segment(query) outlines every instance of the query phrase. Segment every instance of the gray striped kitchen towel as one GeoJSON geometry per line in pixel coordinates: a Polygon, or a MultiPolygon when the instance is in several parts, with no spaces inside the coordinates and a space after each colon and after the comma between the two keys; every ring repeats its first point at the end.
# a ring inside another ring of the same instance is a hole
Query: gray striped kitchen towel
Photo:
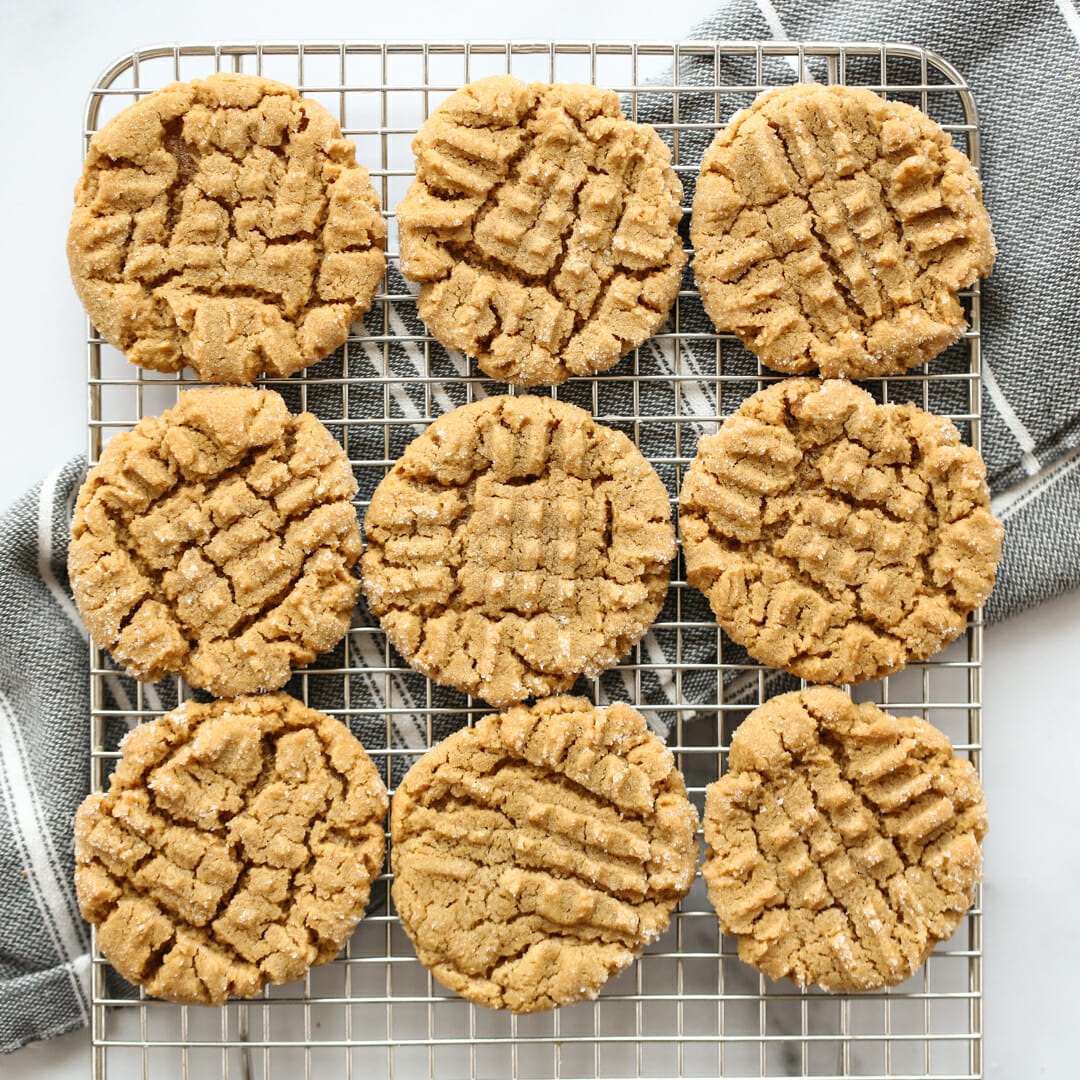
{"type": "MultiPolygon", "coordinates": [[[[1080,307],[1074,295],[1080,260],[1080,196],[1075,148],[1080,142],[1080,21],[1070,0],[731,0],[694,31],[694,38],[900,41],[923,45],[950,60],[970,83],[980,110],[984,187],[1002,254],[982,294],[985,387],[983,441],[998,513],[1008,524],[1005,555],[986,618],[995,621],[1080,583],[1080,368],[1073,353],[1080,338],[1080,307]]],[[[87,640],[67,586],[65,559],[70,510],[85,467],[76,460],[48,478],[0,517],[0,1049],[9,1050],[88,1022],[89,935],[74,904],[71,824],[76,807],[88,788],[87,640]]],[[[348,347],[349,394],[332,382],[308,387],[306,405],[318,415],[360,420],[384,414],[383,364],[403,378],[390,392],[391,416],[417,422],[390,425],[390,446],[383,446],[383,425],[350,424],[348,449],[353,459],[396,457],[429,416],[465,402],[465,359],[425,342],[408,286],[392,271],[387,326],[381,311],[368,319],[369,335],[393,335],[388,346],[362,338],[348,347]]],[[[634,404],[659,416],[716,414],[717,406],[707,374],[715,360],[711,343],[698,354],[691,338],[678,358],[669,339],[649,342],[618,372],[647,374],[635,403],[628,381],[598,379],[596,403],[603,414],[629,416],[634,404]],[[678,362],[680,373],[702,371],[703,380],[666,381],[678,362]]],[[[426,746],[428,733],[410,718],[409,706],[465,707],[456,691],[433,688],[414,672],[366,677],[363,666],[384,666],[378,634],[357,633],[352,644],[360,670],[349,682],[350,701],[394,707],[390,742],[407,750],[426,746]]],[[[601,698],[635,696],[660,704],[674,694],[664,661],[674,659],[674,637],[661,626],[645,638],[639,672],[610,672],[601,680],[601,698]]],[[[680,61],[680,124],[714,117],[716,94],[693,95],[695,85],[754,83],[738,70],[716,71],[712,57],[692,56],[680,61]]],[[[676,455],[672,424],[641,424],[642,449],[648,457],[670,461],[676,455]]],[[[331,710],[344,707],[342,678],[306,679],[311,704],[331,710]]],[[[639,94],[638,118],[662,124],[672,119],[670,93],[639,94]]],[[[702,663],[715,659],[715,632],[682,636],[682,660],[702,663]]],[[[118,674],[105,679],[106,706],[128,711],[136,693],[132,681],[118,674]]],[[[708,707],[716,679],[697,682],[689,671],[681,683],[685,702],[708,707]]],[[[176,687],[169,680],[142,692],[150,712],[175,705],[176,687]]],[[[385,745],[386,721],[353,721],[354,732],[370,745],[385,745]]],[[[692,165],[709,139],[686,129],[681,136],[680,161],[692,165]]],[[[682,594],[682,619],[708,623],[708,608],[690,589],[682,594]]],[[[592,409],[594,384],[573,379],[559,395],[592,409]]],[[[711,329],[692,301],[683,304],[680,330],[711,329]]],[[[939,382],[929,404],[940,412],[965,411],[939,382]]],[[[359,467],[360,499],[368,498],[384,469],[359,467]]],[[[931,371],[962,370],[967,358],[956,350],[935,360],[931,371]]],[[[850,64],[848,81],[877,82],[877,70],[850,64]]],[[[753,97],[733,94],[721,102],[721,120],[753,97]]],[[[725,357],[726,372],[754,363],[737,349],[725,357]]],[[[441,738],[457,721],[435,714],[431,738],[441,738]]],[[[311,373],[341,374],[340,355],[311,373]]],[[[301,408],[295,383],[284,391],[291,408],[301,408]]],[[[118,719],[105,735],[113,747],[124,727],[118,719]]],[[[675,475],[663,464],[658,470],[674,495],[675,475]]],[[[779,61],[775,82],[795,78],[779,61]]],[[[370,616],[360,604],[356,625],[370,625],[370,616]]],[[[671,597],[660,624],[676,618],[671,597]]],[[[803,77],[828,77],[812,66],[803,77]]],[[[683,177],[692,198],[693,172],[683,177]]],[[[684,433],[680,454],[692,453],[684,433]]],[[[399,761],[386,779],[398,780],[399,761]]]]}
{"type": "Polygon", "coordinates": [[[89,1022],[89,932],[79,915],[74,897],[72,821],[75,809],[88,789],[88,651],[86,635],[69,592],[64,568],[71,505],[84,471],[81,459],[71,463],[23,497],[0,518],[0,1050],[11,1051],[31,1040],[52,1037],[89,1022]]]}

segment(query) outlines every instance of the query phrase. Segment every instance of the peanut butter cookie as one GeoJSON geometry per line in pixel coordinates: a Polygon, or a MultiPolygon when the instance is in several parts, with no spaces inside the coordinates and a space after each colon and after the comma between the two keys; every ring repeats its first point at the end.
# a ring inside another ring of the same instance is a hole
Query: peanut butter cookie
{"type": "Polygon", "coordinates": [[[323,425],[311,414],[291,415],[278,393],[247,388],[215,387],[181,393],[176,407],[112,438],[79,492],[73,522],[68,564],[75,600],[93,639],[138,679],[154,680],[173,672],[221,697],[281,687],[294,667],[309,664],[317,654],[333,647],[347,631],[360,586],[352,572],[363,546],[351,498],[358,488],[344,452],[323,425]]]}
{"type": "Polygon", "coordinates": [[[768,92],[735,116],[705,154],[693,204],[691,238],[695,249],[694,272],[706,310],[719,330],[734,332],[768,367],[796,374],[819,368],[823,377],[861,378],[897,372],[927,362],[960,336],[966,323],[956,293],[991,271],[996,251],[978,177],[968,159],[953,147],[949,135],[919,110],[860,88],[800,84],[768,92]]]}
{"type": "Polygon", "coordinates": [[[252,75],[219,74],[189,83],[174,83],[144,98],[117,116],[94,135],[75,198],[67,253],[75,286],[97,331],[141,367],[172,373],[189,364],[206,382],[245,383],[264,373],[283,377],[326,356],[345,341],[350,325],[368,310],[384,271],[385,222],[366,170],[354,162],[355,149],[326,110],[288,86],[252,75]]]}
{"type": "Polygon", "coordinates": [[[990,512],[984,462],[949,421],[909,405],[877,405],[869,394],[842,380],[787,379],[751,396],[715,435],[702,438],[681,492],[680,522],[688,582],[706,594],[722,628],[757,659],[813,682],[852,683],[893,673],[912,660],[925,660],[963,632],[969,613],[981,607],[993,586],[1004,531],[990,512]]]}
{"type": "Polygon", "coordinates": [[[815,984],[835,992],[874,990],[904,982],[926,960],[936,943],[952,936],[972,902],[981,873],[981,841],[986,831],[986,807],[977,775],[969,762],[954,755],[949,740],[924,720],[889,716],[871,704],[856,705],[837,688],[817,687],[776,697],[752,713],[737,729],[731,743],[728,771],[707,789],[704,829],[707,848],[702,872],[724,932],[738,936],[739,957],[771,978],[789,977],[800,986],[815,984]]]}
{"type": "Polygon", "coordinates": [[[484,718],[475,728],[461,730],[439,744],[411,768],[394,795],[391,812],[392,895],[399,915],[423,962],[441,983],[475,1003],[520,1013],[539,1011],[595,996],[605,981],[620,971],[667,928],[674,906],[688,892],[696,871],[698,819],[671,754],[649,730],[640,714],[624,704],[599,709],[583,698],[555,697],[484,718]]]}
{"type": "Polygon", "coordinates": [[[252,997],[267,983],[286,983],[303,977],[310,966],[329,962],[345,943],[365,911],[371,884],[383,866],[387,792],[365,750],[344,725],[280,693],[202,704],[190,702],[127,735],[108,793],[89,795],[78,811],[75,827],[77,896],[83,917],[98,926],[97,940],[103,954],[123,976],[155,996],[186,1004],[221,1005],[230,994],[252,997]]]}
{"type": "Polygon", "coordinates": [[[676,552],[667,493],[660,478],[627,437],[594,421],[583,409],[545,397],[499,396],[460,407],[438,419],[409,447],[374,492],[365,521],[368,545],[362,564],[363,588],[369,604],[396,649],[421,673],[500,707],[569,688],[580,674],[594,675],[614,664],[642,637],[660,610],[668,586],[668,565],[676,552]]]}
{"type": "Polygon", "coordinates": [[[494,76],[470,84],[447,98],[422,126],[413,142],[417,177],[397,211],[401,240],[401,265],[406,278],[422,283],[418,304],[419,314],[437,340],[476,358],[481,369],[495,378],[523,386],[560,383],[570,376],[604,371],[659,329],[677,295],[686,258],[678,231],[682,187],[670,165],[670,153],[652,128],[625,119],[613,92],[581,84],[526,84],[510,76],[494,76]]]}

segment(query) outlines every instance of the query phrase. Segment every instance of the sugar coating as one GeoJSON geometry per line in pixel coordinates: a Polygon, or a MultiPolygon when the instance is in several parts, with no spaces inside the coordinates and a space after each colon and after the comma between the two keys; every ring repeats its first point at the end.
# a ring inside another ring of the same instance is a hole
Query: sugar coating
{"type": "Polygon", "coordinates": [[[440,982],[471,1001],[522,1014],[594,997],[607,979],[623,969],[668,926],[673,908],[689,889],[696,872],[698,820],[672,756],[637,712],[622,703],[602,710],[581,697],[555,697],[493,715],[441,742],[410,769],[393,797],[391,812],[391,857],[394,904],[420,958],[440,982]]]}
{"type": "Polygon", "coordinates": [[[877,405],[869,394],[844,380],[787,379],[748,398],[715,435],[702,438],[681,492],[680,525],[688,582],[705,593],[721,627],[756,659],[816,683],[853,683],[895,672],[910,661],[927,659],[963,631],[969,614],[982,606],[993,586],[1004,530],[990,512],[984,462],[975,450],[962,444],[952,422],[909,405],[877,405]]]}
{"type": "Polygon", "coordinates": [[[519,385],[556,384],[571,376],[603,371],[658,330],[675,299],[686,259],[677,229],[681,214],[681,185],[670,165],[670,153],[652,128],[625,119],[614,92],[578,84],[526,84],[510,76],[495,76],[474,82],[453,94],[429,117],[415,137],[416,179],[396,211],[401,231],[401,265],[406,278],[422,283],[418,303],[419,314],[437,339],[476,358],[481,369],[493,377],[519,385]]]}
{"type": "Polygon", "coordinates": [[[326,356],[345,341],[350,325],[368,309],[384,272],[385,223],[366,170],[354,162],[355,149],[326,110],[286,85],[251,75],[218,74],[190,83],[174,83],[132,105],[94,135],[78,186],[68,240],[69,263],[76,288],[98,332],[140,366],[172,373],[190,364],[205,381],[245,384],[261,373],[283,377],[326,356]]]}
{"type": "Polygon", "coordinates": [[[981,870],[981,841],[987,829],[986,806],[977,776],[969,761],[954,756],[948,739],[924,720],[889,716],[871,704],[855,705],[845,693],[829,686],[773,697],[738,727],[732,739],[727,773],[707,788],[704,828],[706,847],[703,874],[723,931],[738,937],[739,956],[773,979],[787,977],[803,987],[813,984],[838,992],[874,990],[902,983],[926,960],[937,942],[950,938],[973,901],[981,870]]]}
{"type": "Polygon", "coordinates": [[[570,688],[578,674],[596,674],[613,665],[643,636],[661,608],[676,547],[666,490],[657,474],[627,437],[594,421],[585,410],[549,398],[524,395],[495,397],[458,408],[437,420],[411,444],[374,493],[364,522],[369,545],[362,561],[362,589],[395,648],[420,672],[499,707],[570,688]]]}
{"type": "Polygon", "coordinates": [[[97,941],[104,955],[122,975],[157,997],[186,1004],[221,1005],[230,994],[251,998],[268,982],[283,983],[302,978],[310,966],[330,961],[347,940],[365,910],[372,881],[382,868],[385,846],[383,824],[388,804],[384,786],[362,746],[342,724],[281,693],[186,705],[182,716],[174,711],[129,733],[107,793],[90,795],[80,807],[75,822],[76,888],[82,917],[98,926],[97,941]]]}
{"type": "Polygon", "coordinates": [[[141,681],[179,672],[193,685],[223,697],[281,687],[295,668],[334,646],[347,631],[360,586],[352,572],[363,547],[352,499],[358,489],[345,453],[324,426],[308,412],[294,417],[276,392],[246,388],[219,387],[182,392],[175,407],[112,438],[78,494],[67,561],[75,600],[94,641],[141,681]]]}
{"type": "Polygon", "coordinates": [[[800,84],[769,92],[737,115],[706,152],[696,190],[691,223],[695,275],[706,310],[719,330],[734,332],[764,363],[781,372],[800,373],[819,368],[823,377],[861,378],[899,372],[930,360],[961,335],[965,324],[957,292],[991,271],[996,251],[978,177],[968,159],[953,147],[949,135],[919,110],[860,88],[800,84]]]}

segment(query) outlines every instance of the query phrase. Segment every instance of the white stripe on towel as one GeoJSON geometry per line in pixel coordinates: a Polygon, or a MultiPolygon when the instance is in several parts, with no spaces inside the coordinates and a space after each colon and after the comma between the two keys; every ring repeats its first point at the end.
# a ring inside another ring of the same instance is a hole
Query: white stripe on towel
{"type": "Polygon", "coordinates": [[[1070,0],[1055,0],[1056,3],[1067,25],[1080,44],[1080,14],[1070,0]]]}
{"type": "MultiPolygon", "coordinates": [[[[43,923],[56,953],[70,964],[85,952],[80,936],[80,929],[57,875],[57,868],[60,864],[48,827],[41,814],[41,801],[35,788],[15,714],[6,696],[0,691],[0,799],[8,814],[23,866],[24,876],[41,914],[43,923]]],[[[69,973],[84,1025],[89,1022],[86,987],[72,966],[69,973]]]]}
{"type": "Polygon", "coordinates": [[[983,378],[989,394],[1000,415],[1022,450],[1021,462],[1026,472],[1031,476],[1037,474],[1041,467],[1033,452],[1035,448],[1034,439],[1002,391],[991,368],[983,358],[982,366],[983,378]]]}

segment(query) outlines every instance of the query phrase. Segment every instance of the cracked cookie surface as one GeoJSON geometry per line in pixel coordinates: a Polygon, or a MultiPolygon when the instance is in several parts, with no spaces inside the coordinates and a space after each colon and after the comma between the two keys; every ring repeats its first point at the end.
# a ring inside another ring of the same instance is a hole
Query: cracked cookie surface
{"type": "Polygon", "coordinates": [[[324,426],[308,412],[294,417],[276,392],[247,388],[217,387],[182,392],[175,407],[112,438],[81,488],[74,513],[68,563],[74,598],[93,639],[139,680],[155,680],[173,672],[220,697],[280,688],[297,668],[334,646],[347,631],[360,587],[353,572],[363,545],[351,500],[358,489],[345,453],[324,426]]]}
{"type": "Polygon", "coordinates": [[[158,720],[140,725],[127,736],[107,793],[90,794],[79,809],[75,825],[77,895],[83,918],[98,925],[97,940],[103,954],[123,976],[157,997],[186,1004],[221,1005],[230,994],[251,998],[268,982],[283,983],[302,978],[310,966],[331,961],[365,912],[371,884],[383,866],[386,790],[365,750],[343,724],[281,693],[202,704],[188,702],[158,720]]]}
{"type": "Polygon", "coordinates": [[[523,1014],[595,997],[604,981],[624,968],[667,928],[674,906],[689,890],[696,872],[698,819],[671,754],[635,710],[622,703],[599,709],[583,698],[555,697],[488,717],[440,742],[409,770],[394,796],[391,809],[391,856],[394,904],[421,960],[441,983],[473,1002],[523,1014]]]}
{"type": "Polygon", "coordinates": [[[984,462],[975,450],[962,444],[953,423],[910,405],[877,405],[868,393],[843,380],[786,379],[752,396],[711,436],[702,438],[680,495],[680,525],[688,582],[706,595],[721,627],[756,659],[816,683],[853,683],[895,672],[912,660],[925,660],[963,632],[969,614],[981,607],[993,586],[1004,530],[990,512],[984,462]]]}
{"type": "Polygon", "coordinates": [[[558,384],[570,376],[604,371],[659,329],[677,295],[686,258],[678,232],[682,187],[670,164],[670,153],[652,128],[625,119],[614,92],[580,84],[526,84],[510,76],[494,76],[470,84],[449,97],[424,123],[413,142],[417,176],[396,212],[401,230],[401,266],[406,277],[421,284],[418,314],[440,342],[476,358],[481,369],[494,378],[519,385],[558,384]]]}
{"type": "Polygon", "coordinates": [[[956,293],[991,271],[996,251],[978,177],[968,159],[953,147],[948,134],[919,110],[860,88],[799,84],[766,93],[737,115],[706,152],[696,190],[691,223],[695,275],[706,311],[720,331],[733,331],[768,367],[796,374],[819,368],[823,377],[863,378],[897,372],[927,362],[960,337],[966,322],[956,293]]]}
{"type": "Polygon", "coordinates": [[[409,447],[374,492],[365,520],[368,547],[362,562],[363,590],[394,647],[422,674],[500,707],[569,688],[580,674],[594,675],[614,665],[643,636],[663,605],[675,543],[667,492],[657,474],[627,437],[594,421],[585,410],[550,398],[527,395],[494,397],[463,406],[439,418],[409,447]]]}
{"type": "Polygon", "coordinates": [[[801,986],[816,984],[830,991],[865,991],[900,984],[922,965],[937,943],[950,938],[973,901],[981,871],[981,841],[987,829],[986,807],[978,777],[969,762],[954,755],[948,738],[922,719],[890,717],[872,704],[857,705],[836,687],[817,687],[773,698],[746,718],[732,737],[727,773],[707,789],[704,829],[706,846],[703,874],[723,932],[737,936],[740,957],[773,979],[788,977],[801,986]]]}
{"type": "Polygon", "coordinates": [[[246,383],[262,373],[283,377],[328,355],[346,340],[350,325],[368,310],[384,271],[385,222],[366,170],[355,162],[355,149],[326,110],[287,85],[251,75],[218,74],[190,83],[174,83],[130,106],[94,135],[78,186],[68,239],[68,256],[74,284],[95,328],[136,365],[171,373],[189,365],[207,382],[246,383]]]}

